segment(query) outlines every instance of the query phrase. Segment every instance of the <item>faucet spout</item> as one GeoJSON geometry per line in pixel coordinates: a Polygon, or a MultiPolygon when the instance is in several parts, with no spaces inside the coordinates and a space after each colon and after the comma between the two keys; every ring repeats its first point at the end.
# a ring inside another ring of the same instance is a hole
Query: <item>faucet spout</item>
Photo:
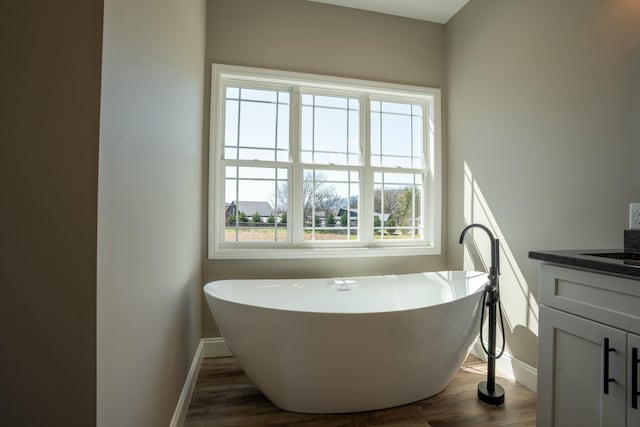
{"type": "Polygon", "coordinates": [[[491,264],[489,273],[491,282],[493,286],[498,287],[498,276],[500,273],[499,248],[499,240],[495,238],[493,234],[489,228],[484,225],[475,223],[477,224],[471,224],[465,227],[462,231],[459,239],[459,243],[462,244],[465,236],[468,231],[473,228],[479,228],[487,233],[491,241],[491,264]]]}

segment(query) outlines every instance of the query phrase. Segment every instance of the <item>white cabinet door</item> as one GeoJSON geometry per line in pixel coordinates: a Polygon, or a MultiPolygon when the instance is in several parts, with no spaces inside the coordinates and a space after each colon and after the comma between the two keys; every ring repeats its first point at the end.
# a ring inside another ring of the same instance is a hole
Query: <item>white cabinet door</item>
{"type": "Polygon", "coordinates": [[[555,427],[625,426],[626,410],[626,332],[549,308],[540,306],[539,339],[539,359],[537,405],[537,425],[541,427],[555,427]],[[611,351],[606,351],[605,341],[611,351]]]}
{"type": "Polygon", "coordinates": [[[627,337],[628,341],[627,352],[628,364],[627,370],[628,374],[627,387],[627,427],[640,426],[640,396],[636,395],[635,394],[640,392],[640,359],[640,336],[629,334],[627,337]]]}

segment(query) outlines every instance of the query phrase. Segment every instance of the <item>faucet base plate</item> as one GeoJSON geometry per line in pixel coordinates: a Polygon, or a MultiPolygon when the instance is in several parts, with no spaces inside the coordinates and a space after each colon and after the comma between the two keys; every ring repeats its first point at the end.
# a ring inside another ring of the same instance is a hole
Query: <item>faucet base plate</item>
{"type": "Polygon", "coordinates": [[[505,393],[503,388],[499,384],[495,384],[495,388],[493,391],[489,391],[487,385],[487,381],[483,381],[478,384],[478,398],[482,401],[488,404],[493,405],[502,405],[505,400],[505,393]]]}

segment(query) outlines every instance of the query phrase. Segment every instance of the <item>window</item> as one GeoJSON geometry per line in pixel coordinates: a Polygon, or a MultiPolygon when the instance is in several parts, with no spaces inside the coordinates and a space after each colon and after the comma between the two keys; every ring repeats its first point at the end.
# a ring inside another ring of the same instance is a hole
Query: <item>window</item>
{"type": "Polygon", "coordinates": [[[439,90],[426,88],[214,64],[212,78],[212,97],[210,145],[209,252],[210,258],[276,258],[440,254],[440,203],[439,90]]]}

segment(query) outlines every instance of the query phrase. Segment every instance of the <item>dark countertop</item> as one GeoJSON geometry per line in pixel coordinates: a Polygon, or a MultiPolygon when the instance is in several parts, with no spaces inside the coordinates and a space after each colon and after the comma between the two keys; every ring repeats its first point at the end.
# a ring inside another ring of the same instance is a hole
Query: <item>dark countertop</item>
{"type": "Polygon", "coordinates": [[[582,269],[587,269],[601,273],[622,276],[640,281],[640,261],[634,260],[630,261],[619,259],[597,256],[598,254],[609,253],[624,253],[625,249],[616,249],[586,250],[562,250],[540,251],[529,251],[529,258],[555,264],[582,269]]]}

